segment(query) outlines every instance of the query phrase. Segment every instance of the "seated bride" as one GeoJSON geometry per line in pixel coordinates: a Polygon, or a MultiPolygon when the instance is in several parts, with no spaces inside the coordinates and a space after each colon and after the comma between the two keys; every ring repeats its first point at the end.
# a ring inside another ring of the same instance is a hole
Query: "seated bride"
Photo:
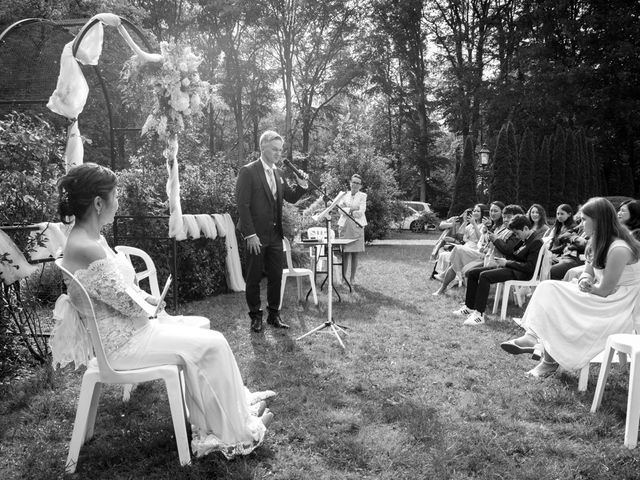
{"type": "MultiPolygon", "coordinates": [[[[186,401],[193,427],[192,449],[198,457],[218,450],[228,458],[249,453],[262,443],[267,428],[274,416],[265,406],[264,399],[276,394],[271,391],[252,393],[244,386],[240,372],[231,348],[222,334],[216,331],[190,328],[183,325],[151,322],[146,311],[128,294],[135,273],[130,263],[122,256],[111,250],[101,232],[102,227],[112,222],[118,207],[115,173],[106,168],[89,162],[73,168],[58,181],[61,218],[74,217],[75,222],[69,234],[63,257],[63,266],[76,276],[88,292],[94,305],[97,324],[108,360],[114,369],[133,369],[178,362],[185,366],[186,401]]],[[[60,329],[56,327],[51,343],[54,358],[70,358],[78,346],[65,344],[63,335],[55,335],[60,329]]],[[[70,301],[82,315],[81,293],[71,284],[68,294],[70,301]]],[[[158,299],[148,298],[152,303],[158,299]]]]}

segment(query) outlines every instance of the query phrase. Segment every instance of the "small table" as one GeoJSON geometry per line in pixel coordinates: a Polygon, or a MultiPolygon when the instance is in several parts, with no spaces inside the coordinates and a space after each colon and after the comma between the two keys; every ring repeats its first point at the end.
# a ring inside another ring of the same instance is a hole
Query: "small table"
{"type": "MultiPolygon", "coordinates": [[[[321,291],[328,278],[329,272],[327,271],[319,271],[316,267],[318,259],[324,256],[328,256],[328,252],[324,255],[317,255],[317,249],[323,246],[327,246],[327,239],[311,239],[298,242],[297,243],[304,246],[313,247],[314,249],[314,255],[313,266],[314,278],[319,274],[325,273],[326,275],[320,287],[321,291]]],[[[342,257],[343,246],[352,243],[356,241],[356,239],[350,239],[336,238],[331,240],[332,248],[337,246],[342,257]]],[[[342,270],[342,278],[348,287],[350,292],[352,291],[352,287],[346,278],[342,270]]],[[[341,300],[340,295],[333,284],[333,289],[336,293],[340,302],[341,300]]],[[[340,262],[332,262],[333,266],[339,265],[342,266],[342,258],[340,262]]],[[[307,293],[306,299],[311,292],[311,288],[307,293]]]]}

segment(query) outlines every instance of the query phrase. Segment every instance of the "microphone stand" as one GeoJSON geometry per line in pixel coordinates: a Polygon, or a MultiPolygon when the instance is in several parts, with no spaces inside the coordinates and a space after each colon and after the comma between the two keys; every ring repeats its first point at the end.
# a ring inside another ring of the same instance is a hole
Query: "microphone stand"
{"type": "MultiPolygon", "coordinates": [[[[346,326],[335,323],[333,319],[333,255],[331,237],[331,213],[336,207],[353,221],[359,228],[364,228],[351,214],[338,205],[339,199],[323,211],[317,218],[317,220],[324,218],[326,231],[327,251],[328,304],[327,309],[327,320],[323,323],[295,339],[300,340],[316,332],[326,329],[330,329],[337,339],[341,347],[345,350],[345,346],[340,336],[340,333],[348,334],[346,326]]],[[[308,178],[308,183],[315,191],[320,193],[325,203],[331,201],[330,197],[308,178]]],[[[285,162],[299,177],[304,178],[297,173],[297,169],[289,162],[285,162]]]]}

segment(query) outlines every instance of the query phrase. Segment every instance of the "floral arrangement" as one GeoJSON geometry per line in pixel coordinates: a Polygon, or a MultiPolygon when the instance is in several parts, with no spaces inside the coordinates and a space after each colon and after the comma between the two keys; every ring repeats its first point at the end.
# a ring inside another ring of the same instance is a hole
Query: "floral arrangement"
{"type": "Polygon", "coordinates": [[[221,105],[222,101],[214,93],[210,83],[201,79],[198,70],[203,58],[195,54],[190,46],[178,43],[161,42],[160,45],[163,61],[158,63],[144,62],[136,55],[126,62],[121,75],[123,94],[129,105],[139,103],[142,99],[144,104],[151,105],[151,112],[148,116],[142,129],[142,134],[157,133],[161,140],[165,140],[183,131],[186,123],[201,115],[204,108],[212,101],[221,105]],[[153,94],[153,98],[145,98],[149,93],[153,94]]]}

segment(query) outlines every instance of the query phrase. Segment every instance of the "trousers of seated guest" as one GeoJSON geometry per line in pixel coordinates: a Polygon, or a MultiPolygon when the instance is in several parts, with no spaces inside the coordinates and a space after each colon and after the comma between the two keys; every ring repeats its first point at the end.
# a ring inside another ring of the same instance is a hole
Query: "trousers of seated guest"
{"type": "Polygon", "coordinates": [[[467,287],[466,291],[465,302],[467,308],[483,313],[486,309],[490,288],[492,284],[505,282],[509,280],[526,280],[531,278],[532,274],[520,271],[507,267],[498,268],[492,267],[479,267],[468,271],[467,287]]]}
{"type": "Polygon", "coordinates": [[[562,280],[567,272],[571,269],[579,266],[584,265],[584,261],[583,261],[578,258],[570,256],[561,256],[557,264],[553,265],[550,270],[550,279],[555,280],[562,280]]]}

